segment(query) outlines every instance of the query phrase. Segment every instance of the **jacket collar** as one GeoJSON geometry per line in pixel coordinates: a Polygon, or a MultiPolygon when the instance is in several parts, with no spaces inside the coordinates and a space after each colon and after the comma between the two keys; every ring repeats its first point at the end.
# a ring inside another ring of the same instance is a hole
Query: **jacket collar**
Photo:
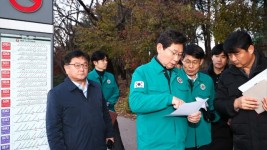
{"type": "MultiPolygon", "coordinates": [[[[208,74],[214,76],[219,75],[215,73],[213,67],[213,63],[211,63],[208,68],[207,70],[208,74]]],[[[229,68],[229,66],[227,63],[224,69],[220,74],[224,71],[229,68]]]]}
{"type": "MultiPolygon", "coordinates": [[[[78,89],[79,89],[70,79],[69,77],[66,77],[64,81],[65,85],[66,83],[66,88],[68,91],[72,91],[78,89]]],[[[85,79],[88,81],[88,87],[93,86],[92,81],[88,80],[89,79],[85,79]]]]}
{"type": "Polygon", "coordinates": [[[163,72],[164,68],[162,64],[157,60],[156,56],[152,58],[151,63],[154,69],[158,74],[162,72],[163,72]]]}
{"type": "MultiPolygon", "coordinates": [[[[157,59],[156,56],[152,58],[151,62],[156,72],[159,74],[163,72],[165,68],[157,59]]],[[[178,70],[179,69],[175,67],[172,69],[168,69],[171,70],[172,73],[176,73],[177,75],[178,70]]]]}
{"type": "Polygon", "coordinates": [[[97,74],[95,67],[92,71],[92,74],[93,78],[98,79],[99,77],[98,72],[97,74]]]}
{"type": "MultiPolygon", "coordinates": [[[[203,73],[201,73],[200,70],[197,74],[197,77],[194,81],[194,83],[201,83],[206,82],[204,81],[202,75],[203,77],[203,73]]],[[[190,79],[189,79],[185,71],[184,70],[183,68],[182,71],[183,77],[185,77],[187,79],[192,80],[190,79]]]]}
{"type": "MultiPolygon", "coordinates": [[[[93,68],[92,72],[92,76],[95,80],[99,80],[100,77],[95,68],[94,70],[93,68]]],[[[106,70],[105,73],[103,75],[103,80],[104,80],[109,77],[107,75],[106,72],[106,70]]]]}
{"type": "Polygon", "coordinates": [[[257,66],[256,64],[255,71],[253,72],[258,73],[267,68],[267,57],[265,57],[264,53],[261,51],[256,51],[256,56],[258,61],[257,62],[257,66]]]}

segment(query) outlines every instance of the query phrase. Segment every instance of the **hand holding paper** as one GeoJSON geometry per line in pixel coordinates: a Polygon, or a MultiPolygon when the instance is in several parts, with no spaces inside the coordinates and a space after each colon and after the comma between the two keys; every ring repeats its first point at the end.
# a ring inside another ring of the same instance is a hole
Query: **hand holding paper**
{"type": "Polygon", "coordinates": [[[201,117],[201,113],[202,112],[198,111],[194,113],[190,115],[189,114],[187,118],[189,122],[194,123],[200,122],[199,121],[201,117]]]}
{"type": "Polygon", "coordinates": [[[172,104],[175,109],[178,109],[176,108],[180,107],[180,104],[181,106],[184,102],[184,101],[174,96],[173,97],[172,104]]]}
{"type": "Polygon", "coordinates": [[[263,103],[264,104],[262,104],[265,111],[267,111],[267,96],[265,99],[264,97],[263,103]]]}
{"type": "Polygon", "coordinates": [[[249,96],[244,96],[244,95],[240,97],[236,99],[235,98],[234,104],[234,108],[237,109],[250,110],[254,110],[258,108],[259,107],[259,103],[256,98],[249,96]]]}
{"type": "Polygon", "coordinates": [[[263,80],[255,84],[251,87],[245,91],[243,92],[243,96],[247,96],[255,98],[258,102],[258,108],[254,110],[258,113],[258,114],[263,112],[264,111],[265,111],[263,107],[262,102],[267,96],[267,80],[263,80]]]}
{"type": "Polygon", "coordinates": [[[247,96],[252,97],[256,99],[257,99],[259,105],[257,109],[254,110],[259,114],[266,110],[264,110],[262,104],[262,100],[267,97],[267,69],[266,69],[251,79],[247,82],[240,86],[238,89],[243,92],[243,96],[247,96]]]}
{"type": "Polygon", "coordinates": [[[181,105],[180,106],[180,107],[169,115],[170,116],[187,116],[196,112],[199,111],[199,110],[204,104],[205,106],[205,102],[207,101],[207,99],[195,98],[199,100],[194,102],[189,103],[185,103],[181,105]]]}

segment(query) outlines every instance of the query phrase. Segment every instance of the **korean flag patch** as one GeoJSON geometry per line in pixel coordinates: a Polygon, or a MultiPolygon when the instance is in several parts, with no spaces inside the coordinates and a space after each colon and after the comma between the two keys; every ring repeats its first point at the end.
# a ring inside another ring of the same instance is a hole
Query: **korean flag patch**
{"type": "Polygon", "coordinates": [[[135,81],[134,86],[134,88],[144,88],[144,82],[142,81],[135,81]]]}

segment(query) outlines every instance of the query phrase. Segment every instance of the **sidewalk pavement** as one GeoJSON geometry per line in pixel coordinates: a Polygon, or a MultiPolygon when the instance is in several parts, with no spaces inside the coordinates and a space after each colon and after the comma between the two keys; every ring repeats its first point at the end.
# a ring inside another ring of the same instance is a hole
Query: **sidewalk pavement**
{"type": "Polygon", "coordinates": [[[121,137],[125,148],[125,150],[137,150],[136,137],[136,121],[131,119],[120,116],[119,115],[117,119],[118,121],[121,137]]]}

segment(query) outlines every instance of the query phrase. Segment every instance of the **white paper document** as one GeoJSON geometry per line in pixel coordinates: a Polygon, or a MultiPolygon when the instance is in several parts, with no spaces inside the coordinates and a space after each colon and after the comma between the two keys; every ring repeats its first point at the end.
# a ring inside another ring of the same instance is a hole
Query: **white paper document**
{"type": "Polygon", "coordinates": [[[208,98],[204,99],[198,97],[194,98],[197,100],[195,101],[204,101],[202,100],[206,101],[206,102],[202,104],[201,108],[205,109],[207,112],[207,107],[209,107],[207,102],[208,98]]]}
{"type": "Polygon", "coordinates": [[[200,99],[202,98],[198,98],[198,100],[200,101],[198,101],[187,103],[182,104],[180,107],[170,114],[167,116],[187,116],[192,114],[198,111],[199,111],[200,108],[204,105],[205,105],[205,104],[207,100],[205,99],[199,100],[200,99]]]}
{"type": "Polygon", "coordinates": [[[258,114],[264,111],[264,109],[262,107],[262,103],[263,97],[267,97],[267,82],[266,84],[267,78],[267,69],[266,69],[251,79],[247,82],[240,86],[238,89],[243,92],[243,96],[248,96],[256,98],[258,101],[259,105],[258,109],[255,110],[258,114]]]}
{"type": "Polygon", "coordinates": [[[247,96],[255,98],[258,100],[259,107],[256,109],[255,110],[258,114],[263,112],[265,111],[262,106],[262,101],[264,97],[267,97],[267,80],[261,80],[261,81],[255,84],[251,87],[250,88],[243,92],[243,96],[247,96]]]}
{"type": "Polygon", "coordinates": [[[240,91],[244,92],[253,86],[257,83],[263,80],[267,80],[267,69],[266,69],[251,79],[247,82],[242,85],[238,88],[240,91]]]}

